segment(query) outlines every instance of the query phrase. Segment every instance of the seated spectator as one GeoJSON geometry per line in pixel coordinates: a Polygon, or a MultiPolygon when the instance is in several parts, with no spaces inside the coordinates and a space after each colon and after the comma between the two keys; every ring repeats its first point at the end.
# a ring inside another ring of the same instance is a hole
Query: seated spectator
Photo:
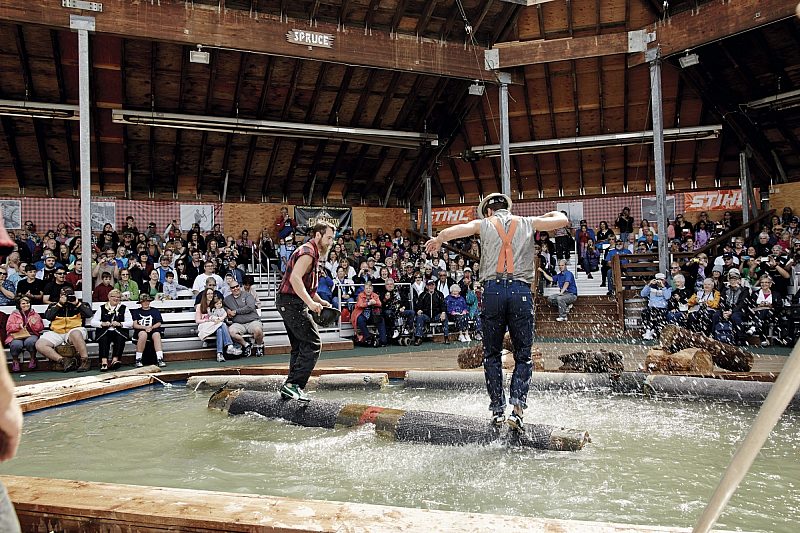
{"type": "Polygon", "coordinates": [[[695,244],[694,245],[696,250],[705,246],[706,246],[711,238],[711,232],[708,228],[708,222],[701,220],[699,220],[696,226],[694,237],[695,244]]]}
{"type": "Polygon", "coordinates": [[[645,330],[643,338],[647,340],[651,340],[660,335],[660,331],[666,323],[667,318],[668,304],[672,294],[672,290],[666,282],[666,275],[659,272],[655,276],[640,292],[641,297],[648,299],[648,305],[642,312],[642,320],[645,330]]]}
{"type": "Polygon", "coordinates": [[[82,290],[82,259],[75,259],[77,260],[73,263],[72,270],[67,273],[65,277],[65,281],[72,286],[74,290],[78,291],[82,290]]]}
{"type": "Polygon", "coordinates": [[[567,269],[567,260],[561,259],[558,263],[559,271],[556,275],[552,277],[539,267],[539,270],[546,279],[558,288],[558,293],[548,296],[548,302],[559,310],[559,315],[556,320],[562,322],[567,320],[569,311],[577,299],[578,294],[576,282],[573,274],[567,269]]]}
{"type": "Polygon", "coordinates": [[[138,368],[143,366],[143,353],[146,347],[146,343],[149,341],[153,343],[153,347],[156,353],[158,367],[165,367],[162,340],[162,335],[163,331],[162,324],[163,319],[159,310],[151,307],[152,297],[149,293],[141,293],[139,296],[140,308],[131,310],[136,345],[135,366],[138,368]]]}
{"type": "Polygon", "coordinates": [[[83,324],[84,319],[91,318],[93,314],[90,305],[82,302],[76,296],[72,288],[64,287],[58,301],[50,304],[45,313],[45,319],[50,321],[50,329],[44,332],[36,343],[36,349],[48,359],[63,366],[63,371],[67,372],[76,368],[78,372],[86,372],[91,368],[86,345],[87,331],[83,324]],[[63,344],[69,344],[74,347],[80,357],[80,367],[72,357],[66,361],[54,348],[63,344]]]}
{"type": "Polygon", "coordinates": [[[92,302],[107,302],[109,293],[114,289],[112,282],[112,278],[110,272],[103,272],[101,276],[101,283],[95,287],[92,293],[92,302]]]}
{"type": "Polygon", "coordinates": [[[188,287],[179,284],[175,277],[175,272],[169,271],[166,275],[166,279],[162,286],[163,298],[165,300],[174,300],[178,298],[178,292],[184,290],[188,290],[188,287]]]}
{"type": "Polygon", "coordinates": [[[708,255],[701,253],[694,258],[687,262],[684,266],[683,270],[685,274],[687,282],[687,286],[694,289],[696,291],[702,290],[704,280],[711,273],[707,271],[709,262],[708,255]]]}
{"type": "Polygon", "coordinates": [[[631,254],[631,251],[625,248],[625,242],[618,238],[614,243],[614,247],[607,252],[604,263],[607,265],[607,274],[605,280],[608,290],[606,295],[613,295],[615,291],[613,276],[613,268],[611,267],[614,256],[620,255],[620,263],[623,265],[629,262],[627,259],[623,259],[622,256],[631,254]]]}
{"type": "Polygon", "coordinates": [[[356,331],[356,340],[361,343],[376,346],[387,346],[387,341],[386,327],[381,311],[382,307],[382,303],[377,293],[373,292],[373,285],[371,281],[367,281],[364,285],[363,291],[358,296],[351,318],[351,323],[356,331]],[[378,330],[378,342],[376,343],[372,333],[368,330],[368,325],[376,326],[378,330]]]}
{"type": "Polygon", "coordinates": [[[714,287],[714,281],[710,278],[706,278],[703,282],[703,287],[695,294],[691,296],[688,302],[689,308],[688,327],[694,331],[709,335],[714,314],[719,307],[720,293],[714,287]]]}
{"type": "Polygon", "coordinates": [[[93,276],[95,286],[99,285],[102,281],[102,273],[108,273],[112,279],[118,279],[119,270],[118,265],[115,259],[115,251],[111,248],[107,248],[98,258],[97,263],[92,270],[92,278],[93,276]]]}
{"type": "Polygon", "coordinates": [[[229,328],[229,333],[232,340],[242,346],[244,357],[248,357],[252,355],[262,358],[264,349],[263,342],[263,329],[255,298],[250,294],[242,290],[242,286],[234,280],[230,282],[231,294],[224,298],[224,305],[227,311],[227,318],[232,322],[229,328]],[[253,344],[246,342],[242,336],[246,333],[252,334],[253,344]]]}
{"type": "Polygon", "coordinates": [[[155,300],[161,298],[162,294],[163,288],[162,284],[158,281],[159,275],[155,269],[150,271],[148,278],[140,288],[140,294],[145,292],[149,294],[155,300]]]}
{"type": "Polygon", "coordinates": [[[339,309],[347,306],[347,304],[354,302],[354,298],[355,288],[352,281],[346,277],[344,267],[340,266],[337,268],[336,279],[333,280],[332,295],[331,303],[333,307],[339,309]]]}
{"type": "Polygon", "coordinates": [[[295,231],[297,225],[296,221],[289,216],[289,212],[287,207],[281,207],[280,214],[275,221],[274,226],[276,228],[279,238],[284,239],[295,231]]]}
{"type": "MultiPolygon", "coordinates": [[[[205,290],[211,288],[214,292],[214,296],[218,297],[224,301],[224,296],[221,291],[217,290],[216,280],[214,278],[210,278],[206,280],[206,285],[205,290]]],[[[203,296],[204,291],[196,295],[194,304],[196,305],[199,304],[203,296]]]]}
{"type": "Polygon", "coordinates": [[[441,270],[437,273],[436,290],[441,293],[443,299],[451,294],[450,288],[456,281],[448,277],[448,273],[444,270],[441,270]]]}
{"type": "Polygon", "coordinates": [[[216,335],[217,362],[226,362],[224,355],[240,356],[243,352],[234,345],[225,321],[228,316],[222,299],[216,295],[214,289],[210,288],[201,293],[200,301],[195,308],[195,321],[198,325],[198,336],[201,340],[205,340],[212,335],[216,335]]]}
{"type": "Polygon", "coordinates": [[[686,327],[688,318],[688,300],[694,294],[686,285],[684,274],[675,274],[673,277],[674,286],[672,287],[671,296],[668,301],[666,318],[668,324],[676,324],[682,327],[686,327]]]}
{"type": "Polygon", "coordinates": [[[416,317],[415,318],[415,334],[414,345],[418,347],[421,343],[425,327],[433,320],[439,320],[442,324],[445,344],[449,344],[449,326],[446,313],[446,308],[444,300],[440,292],[436,290],[436,280],[431,278],[426,281],[425,287],[425,291],[418,296],[415,306],[416,317]]]}
{"type": "Polygon", "coordinates": [[[773,281],[769,276],[765,275],[759,279],[759,287],[754,289],[749,300],[749,309],[754,322],[754,327],[748,333],[757,333],[761,339],[761,346],[769,346],[772,342],[781,338],[779,333],[776,328],[771,332],[771,326],[773,326],[779,310],[781,309],[783,296],[779,293],[773,290],[773,281]]]}
{"type": "Polygon", "coordinates": [[[226,276],[230,275],[236,282],[242,284],[244,277],[244,271],[238,267],[237,258],[233,256],[229,256],[225,259],[227,264],[224,270],[224,275],[226,276]]]}
{"type": "Polygon", "coordinates": [[[133,280],[131,279],[130,272],[127,268],[119,270],[120,280],[113,285],[115,289],[120,291],[122,301],[138,301],[140,292],[138,284],[133,280]]]}
{"type": "Polygon", "coordinates": [[[38,270],[36,277],[46,283],[53,280],[55,271],[57,267],[64,267],[64,265],[57,263],[55,255],[49,251],[45,251],[42,257],[44,258],[36,264],[38,270]]]}
{"type": "MultiPolygon", "coordinates": [[[[398,322],[401,317],[410,318],[406,313],[408,306],[400,291],[396,288],[394,279],[390,277],[386,280],[384,293],[381,299],[382,303],[382,313],[386,327],[387,335],[394,339],[400,336],[400,332],[398,326],[398,322]]],[[[413,321],[413,310],[410,317],[413,321]]]]}
{"type": "Polygon", "coordinates": [[[737,327],[732,318],[733,313],[731,308],[723,302],[715,315],[712,324],[711,333],[713,338],[720,342],[733,345],[739,344],[736,333],[737,327]]]}
{"type": "Polygon", "coordinates": [[[294,235],[291,233],[282,238],[282,243],[279,247],[278,254],[280,261],[281,272],[285,273],[286,269],[289,259],[296,248],[294,241],[294,235]]]}
{"type": "Polygon", "coordinates": [[[16,293],[14,283],[8,279],[8,273],[6,264],[5,265],[0,266],[0,305],[7,305],[11,304],[16,296],[16,293]]]}
{"type": "Polygon", "coordinates": [[[318,264],[318,283],[317,294],[324,300],[332,304],[333,300],[333,290],[334,282],[327,270],[322,264],[318,264]]]}
{"type": "Polygon", "coordinates": [[[217,289],[221,287],[223,283],[223,279],[215,273],[215,262],[207,260],[204,264],[204,272],[196,277],[191,290],[196,294],[200,293],[206,286],[206,281],[209,277],[215,280],[217,289]]]}
{"type": "Polygon", "coordinates": [[[5,345],[9,347],[12,359],[12,372],[17,373],[21,371],[21,355],[26,350],[29,354],[28,370],[33,370],[37,368],[36,351],[36,344],[44,328],[42,319],[32,307],[30,298],[22,295],[16,302],[16,310],[9,315],[5,327],[7,335],[5,345]]]}
{"type": "Polygon", "coordinates": [[[254,285],[254,280],[253,276],[249,274],[244,276],[243,281],[243,292],[250,294],[253,298],[255,302],[257,310],[261,308],[260,297],[258,294],[254,285]]]}
{"type": "Polygon", "coordinates": [[[33,305],[43,303],[43,296],[44,282],[36,277],[37,271],[36,267],[32,264],[27,264],[24,269],[26,277],[18,282],[17,287],[17,296],[24,295],[29,297],[33,305]]]}
{"type": "Polygon", "coordinates": [[[59,299],[61,291],[64,287],[69,287],[74,289],[75,288],[66,281],[66,271],[64,267],[58,267],[54,273],[54,279],[46,284],[44,290],[43,303],[49,304],[59,299]]]}
{"type": "Polygon", "coordinates": [[[459,334],[459,342],[471,342],[468,329],[468,324],[469,312],[465,298],[460,295],[461,291],[458,284],[453,284],[450,288],[450,293],[445,299],[447,310],[448,319],[454,323],[459,334]]]}
{"type": "Polygon", "coordinates": [[[597,271],[600,261],[600,251],[595,246],[592,240],[589,240],[586,245],[584,252],[580,257],[582,267],[587,276],[588,279],[593,279],[592,273],[597,271]]]}
{"type": "MultiPolygon", "coordinates": [[[[730,344],[739,344],[738,340],[743,336],[742,327],[747,311],[748,300],[751,292],[741,284],[741,276],[738,269],[733,268],[728,271],[727,277],[728,283],[722,285],[720,292],[720,304],[725,306],[731,313],[730,320],[733,324],[734,329],[733,333],[738,341],[730,344]]],[[[715,321],[720,313],[719,309],[714,317],[715,321]]]]}
{"type": "Polygon", "coordinates": [[[170,256],[166,253],[161,255],[159,262],[159,266],[155,270],[159,276],[158,280],[162,285],[166,280],[166,275],[169,271],[174,275],[175,273],[171,266],[171,261],[170,256]]]}
{"type": "Polygon", "coordinates": [[[125,344],[128,340],[128,331],[133,325],[132,315],[125,305],[120,303],[121,299],[121,292],[117,289],[112,289],[108,294],[108,299],[107,303],[98,308],[91,321],[91,325],[95,330],[95,339],[98,343],[100,362],[100,372],[119,369],[122,364],[120,360],[125,344]],[[108,361],[109,353],[113,344],[112,359],[110,365],[108,361]]]}

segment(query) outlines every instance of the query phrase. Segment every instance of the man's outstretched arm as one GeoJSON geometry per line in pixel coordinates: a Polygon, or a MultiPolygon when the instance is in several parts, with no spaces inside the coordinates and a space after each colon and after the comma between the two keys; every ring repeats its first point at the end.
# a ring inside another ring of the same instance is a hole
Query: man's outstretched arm
{"type": "Polygon", "coordinates": [[[552,211],[540,216],[530,217],[533,220],[535,229],[541,231],[549,231],[564,227],[569,224],[569,220],[564,214],[559,211],[552,211]]]}
{"type": "Polygon", "coordinates": [[[431,238],[425,245],[426,252],[431,253],[438,252],[442,244],[451,240],[475,235],[480,233],[480,228],[481,220],[475,220],[470,222],[450,227],[443,230],[434,238],[431,238]]]}

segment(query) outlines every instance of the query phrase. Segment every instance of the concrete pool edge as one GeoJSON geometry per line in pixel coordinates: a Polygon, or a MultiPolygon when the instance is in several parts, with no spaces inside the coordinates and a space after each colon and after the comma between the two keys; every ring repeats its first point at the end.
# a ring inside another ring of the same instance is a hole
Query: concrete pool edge
{"type": "Polygon", "coordinates": [[[690,528],[638,525],[459,512],[317,500],[301,500],[270,496],[67,480],[20,476],[0,476],[0,480],[5,484],[19,516],[23,531],[71,531],[94,532],[114,530],[161,531],[170,528],[200,532],[278,531],[287,533],[313,531],[322,532],[356,531],[427,533],[433,530],[431,524],[436,524],[435,531],[482,532],[494,530],[573,533],[641,533],[645,532],[662,533],[690,532],[690,528]]]}

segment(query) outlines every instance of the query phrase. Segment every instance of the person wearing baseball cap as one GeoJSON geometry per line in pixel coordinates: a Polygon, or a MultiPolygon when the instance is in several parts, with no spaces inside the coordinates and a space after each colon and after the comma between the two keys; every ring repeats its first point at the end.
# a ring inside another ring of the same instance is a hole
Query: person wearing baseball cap
{"type": "Polygon", "coordinates": [[[479,219],[444,229],[426,243],[426,252],[437,253],[443,244],[451,240],[479,235],[482,248],[479,278],[483,285],[484,314],[482,320],[484,355],[484,368],[492,415],[492,422],[496,427],[506,423],[505,411],[506,405],[501,358],[504,333],[508,330],[513,343],[515,364],[509,394],[513,411],[506,422],[514,430],[520,432],[524,431],[523,418],[531,376],[531,354],[533,322],[531,284],[534,280],[534,237],[536,231],[549,231],[564,227],[570,222],[561,212],[553,211],[541,216],[520,217],[511,213],[512,201],[506,194],[493,193],[483,199],[477,208],[479,219]]]}
{"type": "Polygon", "coordinates": [[[429,277],[426,281],[425,291],[420,294],[416,300],[415,307],[415,331],[414,346],[420,346],[425,329],[431,321],[441,321],[445,344],[449,344],[449,328],[444,297],[436,288],[437,280],[429,277]]]}

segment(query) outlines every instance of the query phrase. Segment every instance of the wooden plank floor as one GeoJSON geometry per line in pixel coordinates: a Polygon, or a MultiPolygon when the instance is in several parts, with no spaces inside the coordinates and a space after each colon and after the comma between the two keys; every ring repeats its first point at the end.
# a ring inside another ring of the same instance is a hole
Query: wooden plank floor
{"type": "Polygon", "coordinates": [[[689,532],[688,528],[677,528],[535,518],[531,517],[467,513],[315,500],[300,500],[267,496],[63,480],[16,476],[0,476],[0,480],[5,484],[19,516],[23,531],[79,531],[83,533],[116,531],[147,532],[181,531],[204,532],[332,532],[353,531],[389,533],[396,532],[411,533],[448,532],[527,531],[537,533],[656,533],[689,532]]]}

